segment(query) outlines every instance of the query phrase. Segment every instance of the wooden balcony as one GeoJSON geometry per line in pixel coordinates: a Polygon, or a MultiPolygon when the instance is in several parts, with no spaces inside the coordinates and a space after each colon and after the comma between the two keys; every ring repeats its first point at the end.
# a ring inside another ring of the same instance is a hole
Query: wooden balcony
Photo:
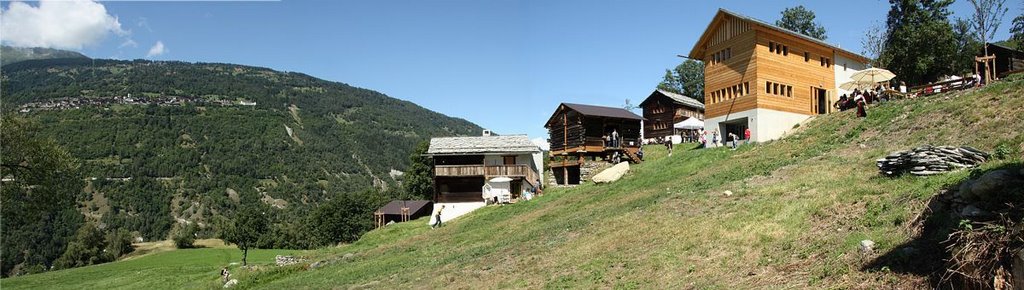
{"type": "Polygon", "coordinates": [[[482,176],[488,179],[494,177],[504,176],[509,177],[521,177],[530,184],[536,186],[536,181],[539,175],[527,165],[435,165],[434,170],[434,176],[462,177],[469,176],[482,176]]]}

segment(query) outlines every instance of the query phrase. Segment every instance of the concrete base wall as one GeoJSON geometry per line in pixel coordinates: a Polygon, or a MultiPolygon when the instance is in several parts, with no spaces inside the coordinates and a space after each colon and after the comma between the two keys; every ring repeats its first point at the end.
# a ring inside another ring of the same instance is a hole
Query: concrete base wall
{"type": "MultiPolygon", "coordinates": [[[[711,118],[705,120],[705,130],[708,132],[706,136],[709,143],[711,140],[711,135],[716,129],[720,132],[719,142],[725,143],[726,137],[722,136],[723,129],[721,125],[730,121],[746,118],[748,127],[751,131],[751,141],[762,142],[780,138],[786,132],[792,130],[794,126],[810,117],[806,115],[767,109],[758,108],[756,109],[733,113],[727,116],[722,116],[711,118]]],[[[714,147],[710,143],[710,147],[714,147]]]]}
{"type": "Polygon", "coordinates": [[[435,203],[428,223],[429,226],[437,221],[435,216],[439,207],[444,206],[441,216],[442,223],[446,222],[485,206],[486,204],[482,202],[465,202],[443,203],[435,203]]]}

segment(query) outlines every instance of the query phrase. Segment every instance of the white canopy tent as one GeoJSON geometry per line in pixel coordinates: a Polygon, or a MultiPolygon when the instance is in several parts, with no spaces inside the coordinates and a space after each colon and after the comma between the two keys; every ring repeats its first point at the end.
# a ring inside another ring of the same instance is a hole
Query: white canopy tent
{"type": "Polygon", "coordinates": [[[700,129],[704,128],[704,121],[699,119],[692,117],[677,123],[672,126],[676,129],[682,129],[693,130],[700,129]]]}

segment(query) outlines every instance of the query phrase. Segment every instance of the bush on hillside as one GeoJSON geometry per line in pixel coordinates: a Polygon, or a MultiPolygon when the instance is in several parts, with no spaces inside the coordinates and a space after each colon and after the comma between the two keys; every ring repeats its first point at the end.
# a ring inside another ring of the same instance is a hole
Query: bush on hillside
{"type": "Polygon", "coordinates": [[[334,197],[330,201],[323,203],[308,216],[308,223],[313,246],[327,246],[336,244],[340,242],[352,242],[356,240],[364,233],[372,229],[374,221],[366,217],[371,217],[376,210],[386,202],[386,198],[381,194],[373,190],[367,190],[363,192],[344,194],[334,197]]]}
{"type": "Polygon", "coordinates": [[[115,260],[120,257],[134,251],[132,244],[132,236],[127,230],[122,228],[115,231],[112,231],[106,234],[105,240],[106,246],[106,254],[110,256],[110,260],[115,260]]]}
{"type": "Polygon", "coordinates": [[[178,224],[176,227],[175,233],[172,238],[175,245],[178,249],[192,248],[194,245],[194,243],[198,229],[195,224],[191,224],[184,226],[178,224]]]}
{"type": "Polygon", "coordinates": [[[71,242],[67,246],[65,251],[54,263],[55,268],[60,269],[65,269],[103,263],[110,261],[110,256],[105,253],[106,243],[103,232],[93,223],[85,223],[78,231],[71,242]]]}

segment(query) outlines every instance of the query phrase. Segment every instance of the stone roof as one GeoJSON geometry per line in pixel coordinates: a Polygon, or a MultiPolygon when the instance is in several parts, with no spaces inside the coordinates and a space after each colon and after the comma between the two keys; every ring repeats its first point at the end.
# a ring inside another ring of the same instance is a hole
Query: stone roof
{"type": "Polygon", "coordinates": [[[449,137],[431,138],[427,154],[432,155],[459,154],[507,153],[531,153],[540,152],[540,148],[533,144],[526,135],[508,135],[504,136],[486,136],[464,137],[449,137]]]}
{"type": "MultiPolygon", "coordinates": [[[[667,97],[677,104],[692,108],[703,110],[705,109],[705,105],[697,100],[687,96],[667,91],[660,89],[656,89],[652,96],[656,93],[658,93],[667,97]]],[[[640,104],[642,107],[647,100],[640,104]]],[[[648,101],[650,98],[648,96],[648,101]]]]}

